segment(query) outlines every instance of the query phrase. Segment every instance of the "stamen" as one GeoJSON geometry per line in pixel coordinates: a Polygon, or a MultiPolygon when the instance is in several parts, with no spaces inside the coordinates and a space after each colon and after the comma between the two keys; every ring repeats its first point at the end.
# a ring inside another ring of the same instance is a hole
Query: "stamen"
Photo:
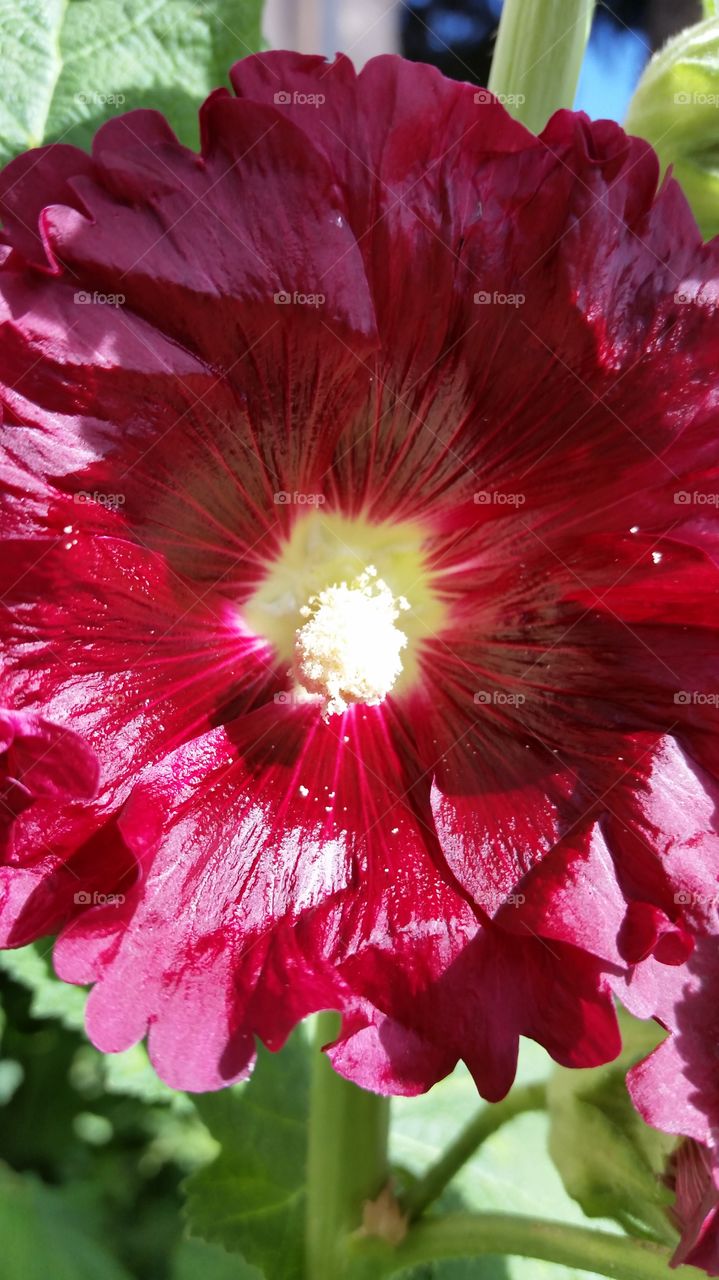
{"type": "Polygon", "coordinates": [[[305,689],[324,698],[324,717],[345,712],[353,704],[379,705],[392,689],[402,669],[401,652],[407,644],[407,636],[395,624],[401,612],[411,608],[404,597],[395,598],[384,580],[377,577],[376,567],[370,565],[349,584],[345,581],[329,586],[311,598],[299,613],[308,620],[295,633],[295,676],[305,689]]]}

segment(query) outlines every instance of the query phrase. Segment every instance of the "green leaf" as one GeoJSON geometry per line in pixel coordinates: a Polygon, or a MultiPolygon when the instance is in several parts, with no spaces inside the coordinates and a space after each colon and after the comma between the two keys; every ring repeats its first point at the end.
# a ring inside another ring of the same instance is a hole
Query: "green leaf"
{"type": "MultiPolygon", "coordinates": [[[[588,1224],[579,1206],[568,1196],[547,1152],[548,1116],[539,1112],[518,1116],[492,1136],[463,1167],[437,1206],[438,1210],[506,1211],[584,1225],[588,1224]]],[[[421,1097],[392,1100],[391,1151],[392,1164],[417,1176],[434,1162],[482,1103],[470,1074],[461,1065],[452,1075],[421,1097]]],[[[484,1257],[465,1261],[443,1261],[402,1273],[402,1280],[587,1280],[588,1272],[531,1259],[484,1257]]],[[[547,1079],[554,1064],[539,1046],[526,1040],[521,1047],[518,1081],[522,1083],[547,1079]]],[[[612,1222],[602,1224],[611,1230],[612,1222]]]]}
{"type": "Polygon", "coordinates": [[[171,1280],[263,1280],[263,1273],[234,1254],[229,1254],[220,1247],[198,1239],[182,1240],[172,1261],[171,1280]]]}
{"type": "Polygon", "coordinates": [[[232,63],[260,47],[261,0],[16,0],[0,12],[0,163],[28,147],[60,140],[87,147],[98,125],[111,116],[141,106],[155,107],[166,113],[181,139],[189,145],[197,145],[197,106],[212,89],[227,82],[227,72],[232,63]]]}
{"type": "Polygon", "coordinates": [[[85,1230],[83,1220],[60,1191],[45,1186],[34,1177],[16,1174],[0,1164],[0,1251],[3,1280],[92,1280],[131,1280],[129,1273],[118,1264],[102,1244],[85,1230]]]}
{"type": "Polygon", "coordinates": [[[0,952],[0,970],[33,993],[30,1010],[33,1017],[55,1019],[68,1029],[78,1031],[84,1030],[85,989],[60,982],[52,975],[47,956],[31,945],[19,949],[0,952]]]}
{"type": "Polygon", "coordinates": [[[196,1097],[197,1109],[214,1137],[221,1143],[221,1153],[213,1163],[191,1176],[186,1183],[187,1201],[186,1212],[191,1234],[222,1245],[262,1269],[271,1280],[301,1280],[303,1269],[303,1241],[308,1091],[308,1047],[301,1028],[277,1055],[260,1048],[255,1072],[247,1085],[196,1097]]]}
{"type": "Polygon", "coordinates": [[[663,1035],[655,1024],[639,1022],[623,1014],[622,1023],[624,1049],[618,1061],[592,1070],[571,1070],[556,1068],[547,1088],[550,1119],[550,1151],[569,1194],[576,1199],[588,1216],[613,1217],[628,1233],[653,1238],[673,1245],[677,1238],[664,1211],[671,1198],[659,1177],[675,1140],[648,1127],[634,1109],[625,1084],[628,1068],[654,1048],[663,1035]]]}

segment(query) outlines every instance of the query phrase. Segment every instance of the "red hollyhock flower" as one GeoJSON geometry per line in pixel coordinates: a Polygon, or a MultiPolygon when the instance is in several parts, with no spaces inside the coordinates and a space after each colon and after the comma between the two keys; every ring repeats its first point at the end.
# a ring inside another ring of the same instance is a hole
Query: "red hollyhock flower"
{"type": "Polygon", "coordinates": [[[89,1034],[102,1050],[122,1050],[146,1033],[155,1067],[172,1085],[208,1090],[248,1072],[257,1036],[276,1049],[299,1018],[321,1007],[343,1011],[342,1034],[329,1052],[338,1071],[379,1091],[418,1092],[465,1059],[486,1097],[499,1098],[513,1080],[519,1035],[535,1037],[564,1065],[595,1065],[618,1052],[612,989],[678,971],[708,915],[692,894],[716,883],[716,619],[717,249],[704,246],[677,185],[659,181],[654,152],[613,124],[559,112],[537,140],[490,100],[428,68],[381,57],[356,76],[349,62],[266,53],[243,61],[201,110],[202,154],[184,149],[157,112],[135,111],[102,127],[90,156],[58,144],[15,160],[0,178],[6,245],[0,280],[6,555],[2,558],[6,701],[79,732],[101,761],[100,793],[92,803],[61,803],[29,835],[18,828],[3,880],[2,940],[9,947],[60,930],[54,961],[62,978],[95,985],[88,1003],[89,1034]]]}

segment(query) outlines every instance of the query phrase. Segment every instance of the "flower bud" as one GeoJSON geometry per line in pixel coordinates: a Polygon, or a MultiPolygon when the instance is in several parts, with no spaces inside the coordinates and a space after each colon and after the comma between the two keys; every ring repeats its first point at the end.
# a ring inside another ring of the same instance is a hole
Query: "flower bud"
{"type": "Polygon", "coordinates": [[[649,62],[630,104],[626,125],[628,132],[644,137],[654,146],[664,167],[672,164],[674,175],[681,184],[705,237],[709,238],[719,232],[719,18],[712,17],[687,29],[672,39],[649,62]]]}

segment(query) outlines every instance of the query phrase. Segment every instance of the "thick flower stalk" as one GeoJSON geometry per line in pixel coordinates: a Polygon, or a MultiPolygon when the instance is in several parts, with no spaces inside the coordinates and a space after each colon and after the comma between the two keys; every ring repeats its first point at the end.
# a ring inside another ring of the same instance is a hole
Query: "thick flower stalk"
{"type": "Polygon", "coordinates": [[[122,1050],[146,1034],[157,1071],[174,1086],[204,1091],[248,1075],[256,1037],[279,1049],[295,1022],[316,1009],[338,1009],[343,1023],[328,1055],[339,1073],[382,1094],[421,1092],[464,1059],[484,1096],[498,1100],[512,1084],[520,1035],[533,1036],[563,1065],[586,1066],[612,1059],[620,1046],[612,992],[652,1014],[713,921],[719,854],[713,827],[717,782],[717,249],[705,246],[676,182],[662,183],[653,150],[612,124],[560,111],[537,139],[485,94],[393,57],[373,60],[358,77],[349,63],[275,52],[245,59],[201,110],[202,153],[181,147],[158,112],[137,110],[102,127],[90,156],[62,144],[16,159],[0,177],[5,240],[0,271],[0,376],[3,416],[2,699],[22,726],[39,716],[53,760],[62,739],[68,752],[51,790],[35,787],[46,747],[36,734],[12,761],[12,823],[1,881],[3,946],[58,932],[54,964],[68,982],[92,983],[87,1029],[100,1049],[122,1050]]]}

